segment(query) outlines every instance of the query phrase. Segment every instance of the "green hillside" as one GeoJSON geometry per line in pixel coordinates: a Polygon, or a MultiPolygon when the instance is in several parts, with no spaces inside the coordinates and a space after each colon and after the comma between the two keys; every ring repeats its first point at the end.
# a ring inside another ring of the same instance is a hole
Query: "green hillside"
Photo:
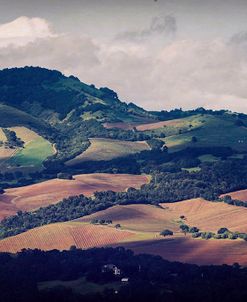
{"type": "Polygon", "coordinates": [[[127,119],[132,119],[137,121],[141,121],[149,119],[156,119],[153,115],[138,107],[133,104],[127,104],[119,100],[117,93],[107,88],[101,88],[97,89],[94,85],[88,85],[81,82],[74,76],[67,77],[58,71],[49,70],[37,67],[26,67],[22,68],[5,69],[0,72],[0,103],[15,107],[33,115],[51,121],[56,122],[64,120],[69,121],[73,121],[80,118],[87,113],[88,116],[103,121],[119,121],[127,119]]]}
{"type": "MultiPolygon", "coordinates": [[[[148,112],[132,103],[128,104],[119,100],[117,93],[108,88],[97,88],[93,85],[88,85],[73,76],[66,77],[61,72],[37,67],[5,69],[0,72],[0,127],[9,128],[16,126],[22,126],[34,131],[40,138],[29,143],[24,148],[8,149],[0,146],[0,161],[6,165],[22,168],[27,166],[42,167],[44,173],[39,175],[39,179],[44,179],[56,176],[59,172],[71,173],[113,172],[150,173],[158,168],[167,171],[173,170],[175,163],[176,169],[193,172],[198,170],[198,166],[201,162],[208,163],[220,161],[222,157],[227,156],[233,160],[243,159],[247,149],[247,117],[243,114],[234,114],[223,110],[219,111],[206,110],[202,108],[186,111],[179,109],[157,112],[148,112]],[[112,125],[121,125],[122,128],[105,128],[105,124],[112,125]],[[169,150],[165,149],[160,140],[164,141],[169,150]],[[90,145],[90,139],[98,143],[90,145]],[[178,153],[184,149],[184,154],[178,153]],[[139,148],[133,148],[137,144],[139,148]],[[69,162],[74,165],[65,164],[69,162]]],[[[1,134],[2,142],[5,135],[1,134]]]]}
{"type": "MultiPolygon", "coordinates": [[[[166,143],[171,152],[177,151],[183,149],[187,147],[209,147],[213,146],[230,147],[235,150],[243,152],[246,152],[247,148],[247,128],[245,124],[241,125],[236,122],[238,120],[234,116],[227,114],[220,116],[212,116],[208,115],[200,117],[202,121],[201,126],[192,127],[188,130],[184,130],[180,133],[168,136],[165,140],[166,143]],[[192,137],[196,137],[196,142],[192,142],[192,137]]],[[[198,117],[195,117],[195,120],[198,120],[198,117]]]]}
{"type": "Polygon", "coordinates": [[[46,129],[49,127],[43,121],[23,111],[16,109],[18,108],[7,106],[9,105],[1,104],[0,102],[0,127],[24,126],[26,126],[32,128],[42,129],[46,129]]]}

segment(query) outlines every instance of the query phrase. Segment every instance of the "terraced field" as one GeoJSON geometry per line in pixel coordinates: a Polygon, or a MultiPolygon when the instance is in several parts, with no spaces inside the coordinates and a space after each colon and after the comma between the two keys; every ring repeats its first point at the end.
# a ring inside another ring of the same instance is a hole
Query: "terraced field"
{"type": "Polygon", "coordinates": [[[143,175],[117,174],[106,174],[97,173],[93,174],[83,174],[74,176],[74,180],[54,179],[32,185],[8,189],[6,190],[4,194],[0,195],[0,219],[14,214],[19,210],[32,210],[52,204],[56,203],[64,198],[71,196],[82,194],[88,196],[92,195],[95,191],[105,191],[109,190],[116,191],[123,191],[130,187],[140,188],[141,185],[149,182],[149,176],[143,175]]]}
{"type": "Polygon", "coordinates": [[[144,150],[148,150],[150,149],[149,145],[145,142],[136,142],[124,141],[108,139],[98,138],[93,139],[89,139],[91,144],[88,149],[81,154],[66,163],[69,167],[86,161],[99,161],[103,160],[107,161],[119,157],[123,157],[132,154],[140,152],[144,150]]]}

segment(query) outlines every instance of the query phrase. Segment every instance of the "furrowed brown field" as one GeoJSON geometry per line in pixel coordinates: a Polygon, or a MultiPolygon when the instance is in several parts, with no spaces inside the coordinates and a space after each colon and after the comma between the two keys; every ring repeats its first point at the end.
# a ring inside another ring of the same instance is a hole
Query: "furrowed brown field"
{"type": "Polygon", "coordinates": [[[191,226],[195,226],[204,231],[211,231],[215,232],[222,227],[226,227],[232,231],[247,232],[247,208],[240,207],[234,206],[219,202],[212,202],[201,199],[192,199],[184,201],[175,203],[165,203],[160,205],[165,208],[166,208],[169,213],[170,219],[178,219],[183,214],[186,218],[185,223],[191,226]]]}
{"type": "Polygon", "coordinates": [[[122,122],[118,123],[106,123],[105,122],[104,127],[108,129],[116,128],[120,129],[129,130],[133,129],[134,127],[138,130],[140,131],[153,130],[161,128],[165,126],[182,126],[184,123],[183,119],[176,119],[172,120],[164,121],[148,123],[144,124],[130,123],[126,123],[122,122]]]}
{"type": "Polygon", "coordinates": [[[160,207],[149,205],[133,205],[117,206],[83,217],[72,222],[60,223],[45,226],[31,230],[22,234],[5,239],[0,242],[0,251],[17,251],[23,248],[58,249],[67,249],[72,245],[79,247],[86,248],[97,246],[123,246],[131,249],[137,253],[150,253],[155,255],[159,255],[169,260],[200,264],[220,264],[224,263],[231,264],[238,261],[240,264],[247,265],[247,242],[240,239],[235,240],[223,239],[219,240],[215,239],[203,240],[205,239],[193,239],[190,234],[184,235],[179,229],[179,222],[181,214],[185,216],[185,223],[191,226],[195,226],[201,229],[201,231],[212,231],[216,232],[220,227],[226,227],[232,231],[247,232],[247,209],[233,206],[222,203],[211,202],[200,199],[193,199],[175,203],[166,203],[160,204],[160,207]],[[91,225],[89,222],[93,219],[108,219],[112,220],[112,226],[107,226],[91,225]],[[175,236],[168,238],[163,238],[159,234],[162,229],[168,229],[173,230],[175,236]],[[119,223],[121,226],[121,230],[116,230],[113,226],[119,223]]]}
{"type": "Polygon", "coordinates": [[[136,129],[140,131],[153,130],[161,128],[165,126],[174,126],[179,127],[184,125],[184,119],[175,119],[171,120],[152,123],[140,125],[136,126],[136,129]]]}
{"type": "Polygon", "coordinates": [[[100,212],[81,218],[80,221],[88,222],[93,219],[110,219],[128,229],[139,231],[152,232],[157,232],[167,228],[175,232],[180,232],[178,221],[180,220],[180,216],[184,215],[186,218],[185,223],[191,226],[195,226],[204,231],[210,231],[215,232],[222,227],[226,227],[232,231],[247,232],[247,208],[238,207],[221,203],[207,201],[199,198],[173,203],[162,203],[159,207],[148,205],[138,205],[116,206],[100,212]]]}
{"type": "MultiPolygon", "coordinates": [[[[193,239],[188,236],[176,237],[169,239],[162,239],[150,240],[126,243],[120,245],[126,248],[131,249],[137,254],[142,253],[147,253],[160,256],[168,260],[202,265],[206,265],[215,264],[213,265],[227,264],[231,265],[237,262],[242,265],[247,265],[247,244],[245,241],[235,240],[236,241],[228,240],[218,240],[212,239],[208,240],[198,239],[193,239]]],[[[113,246],[119,246],[118,244],[113,246]]]]}
{"type": "Polygon", "coordinates": [[[242,201],[247,202],[247,189],[243,190],[241,190],[232,192],[225,194],[224,194],[220,196],[221,198],[228,195],[231,196],[232,199],[234,199],[242,201]]]}
{"type": "Polygon", "coordinates": [[[126,130],[132,130],[133,128],[136,124],[132,123],[123,122],[120,122],[116,123],[104,123],[103,126],[107,129],[112,129],[116,128],[126,130]]]}
{"type": "Polygon", "coordinates": [[[149,145],[144,141],[134,141],[136,142],[129,141],[125,141],[110,139],[99,138],[90,139],[91,144],[88,149],[73,159],[69,160],[66,164],[69,166],[73,166],[81,163],[87,161],[106,161],[111,160],[118,157],[123,157],[140,152],[146,150],[150,150],[149,145]]]}
{"type": "Polygon", "coordinates": [[[148,232],[160,232],[164,227],[169,228],[174,230],[178,228],[167,215],[168,213],[167,211],[161,208],[155,206],[149,205],[141,205],[137,205],[115,206],[111,208],[95,213],[91,215],[80,218],[78,221],[89,222],[94,219],[108,219],[112,220],[114,224],[119,223],[123,228],[135,231],[148,232]]]}
{"type": "Polygon", "coordinates": [[[33,229],[19,235],[7,238],[0,241],[0,251],[17,252],[24,248],[48,250],[56,249],[63,250],[68,249],[72,246],[85,249],[94,247],[103,246],[114,244],[128,240],[135,236],[134,232],[116,229],[112,227],[91,225],[87,224],[72,222],[67,223],[61,223],[53,224],[33,229]]]}
{"type": "Polygon", "coordinates": [[[64,198],[71,196],[83,194],[87,196],[91,195],[96,191],[105,191],[109,190],[116,191],[123,191],[130,187],[138,188],[149,181],[149,177],[145,175],[114,174],[113,174],[96,173],[94,174],[83,174],[74,176],[74,180],[53,179],[40,183],[32,185],[15,188],[7,189],[5,193],[0,196],[0,219],[14,214],[19,210],[27,211],[32,210],[52,204],[56,203],[64,198]]]}

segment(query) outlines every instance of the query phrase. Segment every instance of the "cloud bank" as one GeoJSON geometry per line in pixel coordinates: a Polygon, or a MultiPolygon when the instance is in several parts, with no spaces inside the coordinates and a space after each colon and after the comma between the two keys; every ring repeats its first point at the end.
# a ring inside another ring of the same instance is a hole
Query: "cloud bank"
{"type": "Polygon", "coordinates": [[[28,18],[23,16],[18,18],[11,22],[4,24],[0,24],[0,47],[6,47],[11,45],[18,46],[23,46],[29,43],[34,41],[39,38],[43,38],[52,37],[53,35],[51,30],[50,25],[46,20],[39,18],[28,18]]]}
{"type": "Polygon", "coordinates": [[[139,31],[125,32],[116,35],[114,39],[99,40],[85,35],[60,34],[54,31],[46,19],[21,17],[12,22],[0,25],[0,68],[31,65],[37,65],[62,71],[67,75],[72,74],[79,77],[82,81],[100,86],[107,86],[116,90],[123,100],[134,102],[148,109],[168,109],[181,107],[187,109],[202,106],[215,109],[229,109],[235,111],[247,112],[247,32],[236,33],[230,40],[217,39],[209,40],[178,39],[176,35],[178,30],[176,20],[173,16],[165,15],[150,20],[150,26],[139,31]]]}

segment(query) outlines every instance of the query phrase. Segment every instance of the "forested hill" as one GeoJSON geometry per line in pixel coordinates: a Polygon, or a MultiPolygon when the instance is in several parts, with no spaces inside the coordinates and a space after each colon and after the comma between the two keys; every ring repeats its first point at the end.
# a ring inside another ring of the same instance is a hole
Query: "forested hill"
{"type": "Polygon", "coordinates": [[[100,121],[108,121],[112,122],[123,121],[143,121],[155,118],[151,114],[131,103],[127,104],[120,101],[116,92],[106,87],[97,89],[94,85],[87,85],[74,76],[66,77],[61,72],[38,67],[26,67],[20,68],[5,69],[0,71],[0,103],[16,108],[37,117],[52,121],[53,123],[64,120],[73,120],[79,117],[85,120],[94,118],[100,121]]]}
{"type": "MultiPolygon", "coordinates": [[[[0,165],[2,173],[12,173],[17,170],[28,174],[39,171],[44,174],[40,179],[55,177],[58,173],[65,172],[70,174],[95,172],[148,173],[161,169],[161,164],[169,165],[173,161],[180,162],[178,169],[195,168],[199,170],[198,163],[206,159],[197,157],[210,154],[214,161],[216,156],[234,156],[241,159],[246,155],[247,141],[247,115],[231,113],[224,110],[218,111],[207,110],[203,108],[187,111],[176,109],[169,111],[153,112],[144,110],[132,103],[128,104],[119,100],[117,93],[108,88],[97,88],[93,85],[87,85],[74,76],[65,77],[61,72],[38,67],[19,68],[5,69],[0,71],[0,165]],[[15,145],[18,138],[26,142],[21,147],[15,145]],[[14,140],[5,137],[6,127],[14,140]],[[33,161],[33,154],[38,156],[33,161]],[[111,155],[104,158],[104,154],[111,155]]],[[[0,187],[5,188],[14,184],[8,182],[0,181],[0,187]]],[[[21,176],[22,183],[18,178],[18,185],[31,182],[21,176]]]]}
{"type": "MultiPolygon", "coordinates": [[[[45,155],[40,158],[43,167],[50,171],[59,172],[66,161],[71,159],[87,149],[90,145],[89,138],[95,137],[135,141],[144,141],[152,136],[130,130],[118,129],[106,129],[103,123],[125,123],[140,124],[152,122],[156,122],[159,118],[154,114],[150,113],[132,103],[128,104],[119,100],[117,93],[106,87],[97,89],[94,85],[87,85],[74,76],[67,77],[58,71],[37,67],[25,67],[0,70],[0,131],[6,131],[3,129],[9,127],[11,131],[17,131],[13,127],[24,127],[34,132],[42,137],[48,142],[53,144],[55,152],[47,151],[45,155]]],[[[24,156],[25,160],[20,163],[14,159],[11,164],[10,159],[12,155],[7,145],[5,146],[3,141],[5,136],[0,137],[0,163],[2,171],[1,159],[4,163],[4,172],[10,172],[18,166],[19,170],[23,171],[23,166],[27,166],[26,159],[30,162],[31,155],[24,156]]],[[[14,150],[20,152],[29,153],[28,148],[21,150],[14,150]]],[[[38,145],[36,152],[38,155],[41,149],[38,145]]]]}

